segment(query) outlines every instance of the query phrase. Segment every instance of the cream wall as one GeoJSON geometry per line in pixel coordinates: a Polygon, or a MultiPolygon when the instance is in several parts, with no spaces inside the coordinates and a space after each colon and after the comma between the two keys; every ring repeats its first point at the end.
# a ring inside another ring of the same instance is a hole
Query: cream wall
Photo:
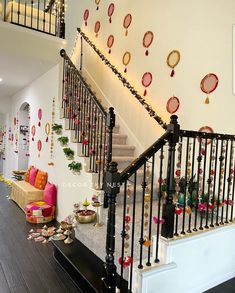
{"type": "MultiPolygon", "coordinates": [[[[70,18],[70,22],[74,24],[75,20],[72,15],[76,12],[77,26],[82,28],[89,37],[109,60],[123,73],[122,57],[125,51],[131,52],[132,59],[128,67],[127,78],[142,95],[144,91],[141,81],[143,73],[149,71],[153,74],[153,83],[148,89],[147,99],[164,120],[168,122],[170,114],[166,110],[166,102],[173,95],[179,97],[181,104],[177,114],[182,128],[196,130],[205,125],[211,126],[215,132],[235,133],[234,126],[232,122],[235,104],[232,89],[232,26],[235,21],[234,15],[235,7],[235,2],[231,0],[224,1],[220,0],[195,1],[183,0],[176,1],[172,0],[148,0],[139,2],[133,1],[112,1],[115,5],[115,10],[110,25],[107,11],[110,1],[101,1],[97,11],[95,1],[80,0],[76,7],[71,1],[72,12],[68,4],[67,14],[70,18]],[[210,95],[210,105],[203,104],[206,96],[200,89],[200,81],[207,74],[212,72],[219,76],[219,85],[215,92],[210,95]],[[165,64],[168,53],[175,49],[181,51],[181,61],[175,69],[176,73],[174,78],[170,77],[170,68],[165,64]],[[149,57],[145,56],[142,44],[143,35],[148,29],[154,32],[154,40],[149,49],[149,57]],[[131,13],[133,18],[127,37],[124,36],[125,31],[122,25],[124,17],[127,13],[131,13]],[[115,40],[111,55],[108,54],[108,49],[106,45],[107,39],[110,34],[114,34],[115,40]],[[97,39],[94,32],[94,24],[98,19],[101,23],[101,28],[97,39]],[[90,13],[87,27],[84,25],[83,14],[85,9],[89,9],[90,13]]],[[[123,125],[127,124],[132,135],[139,138],[139,145],[138,149],[145,148],[161,134],[160,128],[152,121],[128,92],[108,68],[104,66],[89,48],[84,43],[84,71],[87,70],[99,87],[98,93],[108,99],[123,119],[123,125]]],[[[72,60],[79,60],[80,40],[72,60]]]]}

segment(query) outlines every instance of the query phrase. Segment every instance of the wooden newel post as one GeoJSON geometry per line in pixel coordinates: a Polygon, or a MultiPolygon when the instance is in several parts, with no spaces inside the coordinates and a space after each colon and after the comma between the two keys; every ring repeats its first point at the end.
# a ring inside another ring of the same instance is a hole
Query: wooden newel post
{"type": "MultiPolygon", "coordinates": [[[[115,117],[114,108],[112,107],[110,107],[109,110],[107,117],[107,124],[106,122],[107,127],[107,131],[108,135],[107,142],[108,147],[107,151],[106,166],[106,173],[112,160],[112,147],[113,133],[113,129],[115,126],[115,117]]],[[[108,198],[106,193],[105,191],[104,196],[103,207],[106,208],[108,207],[108,198]]]]}
{"type": "Polygon", "coordinates": [[[102,292],[116,293],[116,283],[117,285],[116,276],[116,266],[114,262],[115,242],[115,229],[116,197],[120,190],[120,175],[117,169],[117,162],[111,162],[107,171],[104,185],[104,189],[107,195],[108,201],[108,209],[109,207],[108,214],[107,227],[106,242],[106,246],[105,271],[103,280],[102,292]]]}
{"type": "Polygon", "coordinates": [[[176,143],[179,142],[179,138],[180,126],[177,121],[178,117],[176,115],[172,115],[171,118],[170,124],[167,126],[167,130],[172,132],[172,135],[170,136],[169,143],[168,155],[167,178],[167,191],[166,189],[167,195],[165,201],[163,205],[162,216],[165,221],[162,227],[161,236],[165,237],[166,238],[172,238],[174,233],[174,224],[175,206],[173,202],[173,198],[175,193],[175,182],[174,178],[175,168],[175,151],[176,143]]]}

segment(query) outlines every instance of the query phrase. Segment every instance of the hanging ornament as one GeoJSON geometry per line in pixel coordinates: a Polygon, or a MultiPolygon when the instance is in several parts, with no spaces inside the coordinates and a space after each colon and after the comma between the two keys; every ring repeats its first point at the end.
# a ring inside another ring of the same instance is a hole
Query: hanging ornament
{"type": "Polygon", "coordinates": [[[42,144],[41,140],[38,140],[37,144],[37,148],[39,152],[38,155],[38,157],[40,157],[40,153],[42,149],[42,144]]]}
{"type": "Polygon", "coordinates": [[[87,8],[84,12],[83,18],[85,22],[85,26],[87,26],[87,22],[89,17],[89,11],[87,8]]]}
{"type": "Polygon", "coordinates": [[[127,14],[124,19],[123,22],[123,26],[125,29],[125,36],[129,35],[128,34],[128,28],[130,27],[132,20],[132,16],[131,14],[127,14]]]}
{"type": "Polygon", "coordinates": [[[217,76],[215,74],[211,73],[209,73],[203,78],[200,84],[200,87],[203,92],[207,94],[207,96],[204,102],[206,103],[204,104],[209,104],[209,94],[211,93],[217,88],[219,80],[217,76]]]}
{"type": "Polygon", "coordinates": [[[180,52],[178,50],[174,50],[170,52],[167,58],[167,64],[172,70],[170,75],[172,78],[175,74],[175,70],[174,70],[176,66],[177,66],[180,61],[180,52]]]}
{"type": "Polygon", "coordinates": [[[30,110],[30,105],[28,108],[28,130],[26,134],[26,157],[29,157],[30,155],[29,151],[30,139],[30,131],[29,131],[31,115],[30,110]]]}
{"type": "Polygon", "coordinates": [[[34,124],[31,128],[32,141],[34,141],[34,137],[36,133],[36,128],[34,124]]]}
{"type": "Polygon", "coordinates": [[[39,118],[38,126],[41,127],[42,111],[41,107],[38,111],[38,120],[39,118]]]}
{"type": "Polygon", "coordinates": [[[143,95],[146,96],[147,94],[147,90],[146,88],[149,87],[152,82],[152,74],[150,72],[146,72],[142,77],[142,84],[145,88],[145,90],[143,95]]]}
{"type": "Polygon", "coordinates": [[[144,34],[143,41],[143,45],[146,49],[145,54],[147,57],[149,54],[149,53],[148,49],[152,43],[154,38],[154,36],[153,32],[149,31],[148,31],[144,34]]]}
{"type": "Polygon", "coordinates": [[[96,38],[97,36],[98,38],[98,32],[99,34],[101,24],[100,21],[97,21],[95,24],[94,30],[96,38]]]}
{"type": "Polygon", "coordinates": [[[107,45],[109,49],[108,53],[110,54],[111,53],[111,49],[114,43],[114,36],[112,35],[110,35],[107,40],[107,45]]]}
{"type": "MultiPolygon", "coordinates": [[[[50,166],[54,166],[53,159],[54,161],[54,133],[53,128],[50,133],[51,133],[50,144],[50,160],[48,164],[50,166]]],[[[53,98],[52,102],[52,106],[51,121],[51,125],[54,125],[55,121],[55,98],[53,98]]]]}
{"type": "Polygon", "coordinates": [[[151,245],[151,241],[149,238],[148,232],[149,228],[149,221],[150,205],[151,197],[149,188],[150,176],[151,176],[150,167],[151,166],[147,165],[146,176],[146,184],[144,200],[144,241],[143,245],[146,247],[150,247],[151,245]]]}
{"type": "Polygon", "coordinates": [[[18,113],[17,111],[17,115],[14,119],[15,131],[15,153],[19,154],[18,153],[18,149],[19,135],[19,124],[18,113]]]}
{"type": "MultiPolygon", "coordinates": [[[[203,126],[197,131],[201,132],[210,133],[214,133],[214,131],[211,127],[207,126],[203,126]]],[[[208,140],[198,138],[199,143],[201,139],[202,141],[202,145],[205,145],[206,142],[208,145],[211,143],[211,139],[206,139],[208,140]]]]}
{"type": "Polygon", "coordinates": [[[131,60],[131,53],[129,52],[125,52],[122,59],[123,64],[125,67],[124,71],[126,74],[127,70],[127,67],[131,60]]]}
{"type": "Polygon", "coordinates": [[[111,3],[108,8],[108,10],[109,22],[112,23],[112,16],[114,12],[115,8],[115,7],[114,3],[111,3]]]}
{"type": "Polygon", "coordinates": [[[99,10],[99,5],[101,0],[95,0],[95,4],[97,5],[96,10],[99,10]]]}
{"type": "Polygon", "coordinates": [[[167,111],[171,114],[172,114],[178,111],[180,104],[179,98],[178,98],[174,96],[173,96],[169,99],[168,99],[166,107],[167,111]]]}
{"type": "Polygon", "coordinates": [[[50,133],[50,127],[51,129],[50,124],[51,123],[46,123],[45,128],[46,138],[46,142],[50,141],[49,140],[49,137],[48,137],[50,133]]]}

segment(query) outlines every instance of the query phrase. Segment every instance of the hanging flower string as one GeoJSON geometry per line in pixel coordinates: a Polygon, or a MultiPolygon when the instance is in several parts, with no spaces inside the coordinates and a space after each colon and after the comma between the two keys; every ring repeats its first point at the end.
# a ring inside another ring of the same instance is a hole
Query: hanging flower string
{"type": "MultiPolygon", "coordinates": [[[[124,235],[124,255],[123,260],[121,256],[119,259],[119,264],[124,268],[126,268],[130,266],[133,261],[133,259],[128,255],[130,244],[129,245],[130,235],[128,234],[130,230],[131,217],[130,216],[130,206],[128,203],[126,206],[125,226],[125,231],[123,231],[124,235]]],[[[130,198],[130,197],[132,193],[130,189],[130,184],[128,184],[126,195],[127,195],[127,202],[129,202],[130,198]]]]}
{"type": "Polygon", "coordinates": [[[177,194],[177,201],[175,210],[176,218],[176,222],[178,219],[178,214],[179,216],[182,212],[182,210],[179,206],[180,190],[179,182],[180,184],[181,168],[181,161],[182,147],[182,143],[181,140],[178,144],[177,153],[178,154],[177,158],[176,171],[175,170],[176,180],[175,178],[176,185],[175,189],[177,194]]]}
{"type": "MultiPolygon", "coordinates": [[[[49,166],[53,166],[55,164],[53,163],[54,157],[54,132],[52,127],[51,131],[50,146],[50,160],[48,164],[49,166]]],[[[51,125],[54,125],[55,121],[55,98],[53,98],[52,102],[52,106],[51,121],[51,125]]]]}
{"type": "Polygon", "coordinates": [[[143,245],[146,247],[150,247],[151,245],[151,240],[150,240],[148,235],[149,221],[149,211],[150,207],[149,204],[151,200],[151,197],[149,187],[148,188],[151,173],[149,169],[150,167],[148,164],[146,172],[146,185],[144,201],[144,210],[145,208],[144,217],[144,241],[143,245]]]}
{"type": "Polygon", "coordinates": [[[15,122],[15,153],[18,154],[18,143],[19,137],[18,139],[19,133],[19,122],[18,113],[17,111],[17,115],[15,119],[16,119],[15,122]]]}
{"type": "Polygon", "coordinates": [[[153,117],[162,128],[165,129],[167,128],[167,125],[162,119],[155,111],[138,92],[128,81],[110,62],[101,52],[91,41],[81,30],[82,29],[78,28],[78,32],[83,38],[93,49],[98,55],[101,59],[112,71],[118,78],[122,83],[124,87],[128,88],[128,89],[132,94],[142,105],[147,111],[149,113],[150,117],[153,117]]]}
{"type": "Polygon", "coordinates": [[[28,131],[26,133],[26,157],[29,157],[30,155],[29,151],[30,135],[30,123],[31,117],[30,106],[28,109],[28,131]]]}

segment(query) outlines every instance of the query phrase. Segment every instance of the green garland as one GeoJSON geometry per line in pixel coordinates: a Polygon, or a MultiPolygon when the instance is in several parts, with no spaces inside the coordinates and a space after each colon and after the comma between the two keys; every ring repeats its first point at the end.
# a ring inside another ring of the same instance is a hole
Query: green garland
{"type": "Polygon", "coordinates": [[[101,52],[82,31],[80,28],[76,28],[78,32],[82,37],[98,55],[105,64],[109,67],[122,83],[124,87],[128,88],[129,90],[132,94],[142,105],[148,112],[151,118],[152,116],[162,128],[165,129],[167,128],[167,125],[162,119],[153,109],[146,101],[137,91],[127,80],[110,62],[101,52]]]}

